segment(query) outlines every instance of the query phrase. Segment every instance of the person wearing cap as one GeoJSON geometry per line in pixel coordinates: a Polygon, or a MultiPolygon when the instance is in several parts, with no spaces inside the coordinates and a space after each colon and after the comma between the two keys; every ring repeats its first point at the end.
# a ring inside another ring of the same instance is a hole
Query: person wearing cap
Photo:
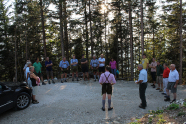
{"type": "Polygon", "coordinates": [[[78,80],[79,82],[78,77],[78,61],[75,57],[75,55],[73,55],[73,59],[71,59],[71,65],[72,69],[71,67],[72,73],[72,81],[74,81],[74,73],[76,73],[77,82],[78,80]]]}
{"type": "Polygon", "coordinates": [[[111,106],[111,102],[112,88],[112,84],[113,86],[116,82],[114,75],[110,73],[111,69],[111,67],[107,65],[105,69],[105,73],[103,73],[101,74],[99,82],[102,86],[102,96],[103,94],[102,99],[102,110],[105,111],[105,103],[106,95],[107,93],[108,101],[108,111],[112,110],[114,108],[112,107],[111,106]]]}
{"type": "Polygon", "coordinates": [[[61,83],[63,83],[63,77],[65,73],[65,76],[64,81],[67,82],[66,77],[67,79],[67,74],[69,67],[69,63],[66,59],[66,57],[63,57],[63,58],[62,62],[61,60],[59,66],[61,69],[61,83]]]}
{"type": "Polygon", "coordinates": [[[105,58],[103,58],[103,54],[100,55],[102,56],[98,59],[99,63],[99,75],[102,75],[100,74],[105,72],[105,58]]]}
{"type": "Polygon", "coordinates": [[[176,96],[177,88],[177,86],[179,82],[179,74],[175,67],[175,64],[171,64],[170,67],[171,70],[170,71],[168,79],[168,83],[166,91],[167,95],[165,100],[163,101],[170,101],[170,95],[169,91],[170,89],[172,94],[173,92],[174,98],[171,102],[172,103],[176,101],[177,94],[176,96]]]}
{"type": "Polygon", "coordinates": [[[42,66],[40,62],[39,63],[39,58],[36,58],[36,62],[33,64],[35,72],[35,75],[39,77],[40,77],[41,81],[42,81],[42,85],[46,85],[43,80],[43,76],[41,72],[41,68],[42,66]]]}
{"type": "Polygon", "coordinates": [[[87,63],[88,63],[87,59],[85,57],[84,59],[84,54],[82,55],[81,64],[83,74],[84,82],[85,80],[85,72],[89,81],[88,67],[87,63]]]}
{"type": "Polygon", "coordinates": [[[147,72],[144,68],[142,64],[139,64],[138,67],[138,69],[140,72],[138,80],[136,83],[137,84],[139,84],[139,93],[141,101],[142,102],[139,106],[140,108],[145,109],[147,105],[146,98],[145,94],[147,86],[147,80],[148,82],[147,77],[147,72]]]}
{"type": "Polygon", "coordinates": [[[98,71],[99,63],[94,54],[93,58],[90,63],[91,69],[93,70],[94,76],[94,81],[96,81],[96,74],[98,78],[98,82],[99,80],[99,76],[98,71]]]}
{"type": "Polygon", "coordinates": [[[29,67],[30,67],[32,63],[28,61],[27,63],[27,67],[25,71],[26,78],[26,82],[27,82],[29,88],[31,88],[32,87],[32,83],[30,79],[30,72],[29,67]]]}
{"type": "Polygon", "coordinates": [[[53,73],[52,66],[53,64],[51,60],[49,60],[49,57],[47,57],[45,62],[46,70],[47,78],[49,85],[50,83],[49,74],[51,76],[52,82],[54,85],[55,83],[53,77],[53,73]]]}

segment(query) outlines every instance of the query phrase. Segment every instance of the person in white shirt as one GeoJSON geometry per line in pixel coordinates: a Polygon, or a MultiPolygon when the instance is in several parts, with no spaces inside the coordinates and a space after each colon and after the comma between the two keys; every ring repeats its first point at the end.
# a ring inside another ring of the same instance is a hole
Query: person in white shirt
{"type": "Polygon", "coordinates": [[[147,105],[146,100],[145,92],[147,87],[147,80],[148,82],[147,76],[147,72],[144,68],[143,70],[143,66],[144,65],[140,64],[138,65],[138,69],[140,72],[138,81],[135,83],[139,84],[139,93],[141,101],[142,102],[139,106],[140,108],[145,109],[147,105]]]}
{"type": "Polygon", "coordinates": [[[30,72],[29,67],[30,67],[32,63],[31,62],[27,62],[27,67],[25,71],[26,81],[28,85],[29,89],[30,88],[32,87],[32,83],[30,79],[30,72]]]}
{"type": "Polygon", "coordinates": [[[103,58],[103,54],[100,55],[102,56],[98,59],[99,63],[99,75],[100,75],[105,72],[105,58],[103,58]]]}
{"type": "Polygon", "coordinates": [[[177,86],[179,82],[179,74],[177,70],[175,68],[175,64],[171,64],[170,67],[171,70],[170,71],[168,79],[168,83],[166,91],[167,93],[166,99],[163,100],[166,101],[170,101],[170,95],[169,91],[170,89],[172,94],[173,92],[174,98],[171,102],[171,103],[176,101],[176,98],[177,86]]]}

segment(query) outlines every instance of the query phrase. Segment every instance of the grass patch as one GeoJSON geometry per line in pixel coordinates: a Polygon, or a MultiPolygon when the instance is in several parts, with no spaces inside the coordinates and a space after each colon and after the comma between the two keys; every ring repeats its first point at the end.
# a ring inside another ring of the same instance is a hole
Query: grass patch
{"type": "Polygon", "coordinates": [[[167,110],[174,110],[179,108],[179,105],[175,103],[171,104],[171,105],[167,107],[167,110]]]}
{"type": "Polygon", "coordinates": [[[186,113],[182,111],[180,112],[179,112],[177,116],[181,116],[186,114],[186,113]]]}

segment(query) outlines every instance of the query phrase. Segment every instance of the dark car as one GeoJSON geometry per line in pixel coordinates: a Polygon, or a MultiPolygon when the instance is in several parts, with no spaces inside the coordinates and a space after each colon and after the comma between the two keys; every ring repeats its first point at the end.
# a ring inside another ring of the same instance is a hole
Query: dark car
{"type": "Polygon", "coordinates": [[[31,99],[31,94],[32,90],[30,88],[29,89],[27,85],[23,84],[22,84],[18,86],[8,86],[4,84],[6,83],[1,83],[0,81],[0,114],[10,109],[15,108],[16,110],[19,109],[19,110],[27,108],[29,106],[31,99]]]}

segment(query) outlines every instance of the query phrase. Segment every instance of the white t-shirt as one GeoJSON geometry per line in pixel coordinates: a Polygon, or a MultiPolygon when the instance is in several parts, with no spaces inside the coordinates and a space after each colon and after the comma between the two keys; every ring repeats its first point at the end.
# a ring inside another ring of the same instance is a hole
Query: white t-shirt
{"type": "MultiPolygon", "coordinates": [[[[103,62],[105,62],[105,58],[101,58],[101,56],[98,60],[98,61],[103,62]]],[[[106,65],[104,63],[100,63],[99,66],[100,67],[102,67],[106,65]]]]}
{"type": "MultiPolygon", "coordinates": [[[[29,67],[27,67],[25,73],[27,79],[27,73],[29,73],[30,75],[29,67]]],[[[28,80],[30,80],[30,77],[28,77],[28,80]]]]}

